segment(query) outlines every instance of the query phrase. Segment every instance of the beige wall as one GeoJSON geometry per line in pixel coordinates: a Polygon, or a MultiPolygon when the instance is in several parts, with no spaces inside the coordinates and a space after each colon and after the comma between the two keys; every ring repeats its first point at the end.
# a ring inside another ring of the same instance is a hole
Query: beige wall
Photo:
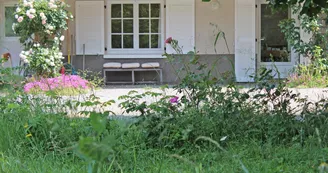
{"type": "MultiPolygon", "coordinates": [[[[196,40],[196,48],[200,54],[215,54],[214,47],[215,35],[218,31],[222,31],[225,33],[230,51],[230,55],[234,53],[234,49],[233,45],[234,41],[234,0],[220,0],[220,5],[218,9],[213,9],[211,3],[202,2],[202,0],[196,0],[196,34],[195,32],[196,40]]],[[[71,42],[75,43],[74,39],[75,29],[75,21],[71,21],[69,24],[69,31],[64,32],[65,40],[62,46],[63,52],[66,56],[69,49],[72,55],[75,51],[71,49],[71,42]],[[71,40],[71,35],[73,35],[73,40],[71,40]]],[[[218,54],[229,54],[224,41],[221,37],[218,42],[216,48],[218,54]]],[[[68,9],[73,15],[75,17],[75,0],[65,0],[70,6],[68,9]]]]}
{"type": "MultiPolygon", "coordinates": [[[[69,29],[63,33],[65,36],[65,41],[64,41],[62,46],[62,50],[65,55],[68,55],[68,49],[70,52],[70,54],[75,54],[75,51],[70,49],[72,49],[71,43],[74,43],[73,46],[73,50],[75,46],[75,37],[74,38],[75,32],[75,19],[73,21],[69,21],[68,25],[69,29]],[[71,35],[73,36],[73,40],[71,40],[71,35]]],[[[70,6],[67,10],[71,12],[74,17],[75,18],[75,0],[65,0],[68,5],[70,6]]]]}
{"type": "Polygon", "coordinates": [[[230,52],[228,50],[224,40],[221,38],[218,42],[216,48],[218,54],[232,54],[234,53],[234,46],[233,48],[234,40],[234,31],[235,21],[234,17],[235,13],[234,8],[234,0],[219,0],[220,4],[219,8],[215,9],[212,7],[212,3],[206,3],[201,0],[196,0],[196,48],[200,54],[215,54],[214,48],[214,44],[216,36],[215,35],[220,31],[224,32],[226,36],[227,41],[230,52]]]}

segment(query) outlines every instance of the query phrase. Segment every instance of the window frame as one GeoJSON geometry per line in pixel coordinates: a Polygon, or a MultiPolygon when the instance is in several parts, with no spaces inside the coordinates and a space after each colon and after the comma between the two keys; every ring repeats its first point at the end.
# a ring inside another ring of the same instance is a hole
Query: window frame
{"type": "Polygon", "coordinates": [[[17,2],[13,1],[9,1],[7,2],[3,2],[1,8],[1,15],[3,19],[2,21],[3,25],[3,27],[1,27],[1,35],[5,41],[17,41],[19,38],[19,36],[15,35],[17,36],[7,37],[6,34],[6,28],[5,23],[6,25],[6,20],[5,11],[6,7],[11,7],[16,8],[17,6],[17,2]]]}
{"type": "Polygon", "coordinates": [[[125,54],[127,58],[139,57],[137,58],[144,57],[142,56],[143,54],[145,58],[150,58],[150,55],[154,55],[154,58],[161,57],[161,56],[164,52],[164,36],[165,32],[164,28],[165,20],[164,5],[164,1],[162,0],[137,0],[139,1],[131,0],[108,0],[106,4],[107,6],[106,15],[105,13],[106,19],[106,24],[107,28],[104,30],[106,30],[107,40],[106,39],[107,50],[105,54],[105,58],[125,57],[124,56],[125,54]],[[122,48],[118,49],[116,48],[112,48],[111,37],[112,34],[111,29],[111,5],[114,4],[133,4],[134,15],[133,20],[133,26],[134,30],[133,32],[134,44],[134,48],[122,48]],[[161,28],[160,37],[160,42],[162,43],[160,48],[139,48],[139,4],[144,4],[142,3],[148,4],[146,3],[152,4],[159,3],[160,5],[160,30],[161,28]]]}

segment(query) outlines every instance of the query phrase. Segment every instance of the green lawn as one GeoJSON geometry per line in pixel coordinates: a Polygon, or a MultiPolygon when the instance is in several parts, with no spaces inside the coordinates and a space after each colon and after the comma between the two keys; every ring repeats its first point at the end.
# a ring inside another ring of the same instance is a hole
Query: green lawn
{"type": "MultiPolygon", "coordinates": [[[[110,170],[107,172],[140,172],[144,173],[163,172],[163,173],[170,172],[174,173],[179,172],[183,172],[187,173],[192,172],[243,172],[240,162],[236,159],[239,157],[249,172],[269,173],[284,172],[306,173],[311,172],[318,172],[318,167],[324,156],[327,155],[327,150],[325,151],[317,147],[309,146],[302,147],[297,145],[289,147],[268,146],[262,147],[253,142],[249,143],[238,142],[228,147],[230,154],[225,154],[221,152],[213,150],[206,150],[202,151],[195,148],[191,151],[180,155],[161,149],[137,149],[128,151],[121,156],[121,158],[116,158],[122,170],[121,171],[118,165],[114,165],[115,169],[110,170]]],[[[41,156],[32,153],[24,156],[18,156],[3,154],[0,159],[0,165],[3,172],[59,172],[63,173],[74,172],[87,172],[88,168],[87,163],[73,155],[69,156],[64,156],[49,154],[41,156]]],[[[110,163],[100,172],[106,172],[109,168],[110,163]]]]}

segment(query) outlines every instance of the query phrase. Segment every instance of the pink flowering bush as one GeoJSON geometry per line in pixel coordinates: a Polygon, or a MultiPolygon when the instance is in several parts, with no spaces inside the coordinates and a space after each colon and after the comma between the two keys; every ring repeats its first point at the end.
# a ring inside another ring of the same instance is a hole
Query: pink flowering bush
{"type": "Polygon", "coordinates": [[[39,80],[30,82],[26,84],[25,83],[24,90],[27,94],[28,93],[36,91],[36,92],[41,91],[57,91],[63,89],[82,89],[84,90],[89,89],[89,83],[87,80],[83,79],[79,76],[73,75],[62,75],[57,77],[51,78],[43,78],[39,80]]]}

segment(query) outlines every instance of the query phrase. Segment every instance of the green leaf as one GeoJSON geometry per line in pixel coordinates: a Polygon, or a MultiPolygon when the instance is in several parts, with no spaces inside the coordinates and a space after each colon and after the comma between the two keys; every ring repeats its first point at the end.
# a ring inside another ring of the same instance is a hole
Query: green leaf
{"type": "Polygon", "coordinates": [[[92,112],[90,115],[91,124],[95,131],[99,134],[101,134],[106,129],[106,125],[107,121],[106,117],[102,117],[102,115],[101,114],[92,112]]]}

